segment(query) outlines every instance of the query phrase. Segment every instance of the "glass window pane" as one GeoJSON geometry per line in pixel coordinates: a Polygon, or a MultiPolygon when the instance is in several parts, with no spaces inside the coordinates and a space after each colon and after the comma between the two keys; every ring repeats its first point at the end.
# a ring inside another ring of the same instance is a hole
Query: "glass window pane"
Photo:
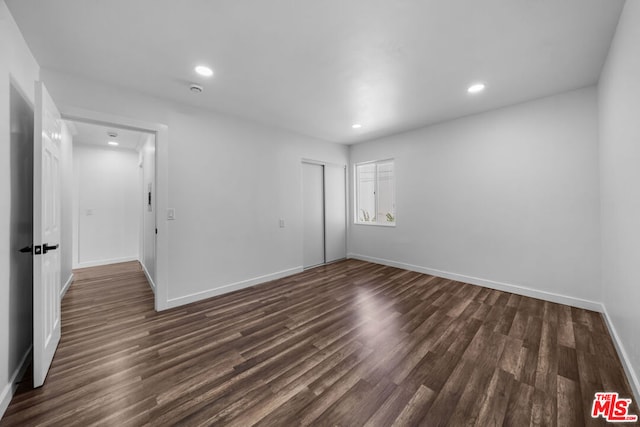
{"type": "Polygon", "coordinates": [[[357,187],[356,191],[357,195],[357,207],[356,218],[358,222],[375,222],[375,205],[375,179],[376,165],[373,164],[356,165],[356,181],[357,187]]]}
{"type": "Polygon", "coordinates": [[[395,225],[396,221],[395,190],[395,173],[393,160],[385,160],[387,161],[372,162],[364,164],[357,164],[355,167],[356,192],[355,197],[355,222],[369,224],[373,223],[383,225],[395,225]]]}
{"type": "Polygon", "coordinates": [[[395,223],[395,187],[394,166],[393,162],[386,162],[377,164],[377,213],[376,215],[378,223],[391,224],[395,223]]]}

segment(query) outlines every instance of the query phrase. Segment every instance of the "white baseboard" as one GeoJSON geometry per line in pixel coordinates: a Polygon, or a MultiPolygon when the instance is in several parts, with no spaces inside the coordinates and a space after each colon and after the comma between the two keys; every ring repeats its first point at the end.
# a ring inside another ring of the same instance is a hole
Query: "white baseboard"
{"type": "Polygon", "coordinates": [[[257,285],[266,282],[274,280],[302,272],[303,270],[302,266],[298,266],[293,268],[253,278],[212,289],[168,300],[165,308],[172,308],[209,298],[234,291],[257,285]]]}
{"type": "Polygon", "coordinates": [[[142,267],[147,280],[154,294],[156,293],[156,286],[152,278],[147,269],[145,264],[141,262],[142,263],[140,263],[142,267]]]}
{"type": "Polygon", "coordinates": [[[630,360],[619,336],[604,304],[602,313],[609,331],[626,374],[633,392],[634,394],[635,402],[640,403],[640,381],[634,370],[630,360]]]}
{"type": "Polygon", "coordinates": [[[603,312],[603,307],[601,303],[549,292],[537,290],[536,289],[469,276],[449,272],[426,267],[418,266],[406,263],[351,253],[347,257],[356,259],[422,273],[471,284],[525,296],[576,307],[599,312],[603,312]]]}
{"type": "Polygon", "coordinates": [[[125,262],[135,261],[139,261],[139,256],[134,256],[132,257],[126,257],[110,259],[92,261],[79,263],[73,266],[74,269],[93,267],[113,264],[125,262]]]}
{"type": "Polygon", "coordinates": [[[62,288],[60,294],[60,299],[62,300],[64,297],[70,286],[73,281],[74,276],[72,272],[69,277],[65,284],[62,288]]]}
{"type": "Polygon", "coordinates": [[[32,347],[31,345],[23,357],[19,365],[10,378],[9,381],[2,390],[0,397],[0,419],[2,418],[11,401],[12,398],[18,386],[18,382],[24,375],[29,365],[31,360],[32,347]]]}

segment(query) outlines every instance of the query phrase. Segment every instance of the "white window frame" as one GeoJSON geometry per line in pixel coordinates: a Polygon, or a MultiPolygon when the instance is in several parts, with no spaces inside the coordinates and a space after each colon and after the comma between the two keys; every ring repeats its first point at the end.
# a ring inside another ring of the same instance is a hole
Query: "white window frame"
{"type": "Polygon", "coordinates": [[[376,226],[383,227],[396,227],[397,222],[396,199],[395,200],[396,192],[396,166],[394,158],[388,158],[388,159],[369,161],[355,163],[353,168],[354,186],[354,225],[376,226]],[[374,181],[375,207],[375,214],[377,219],[378,205],[379,201],[378,196],[378,165],[385,163],[393,163],[394,192],[393,200],[394,218],[393,223],[375,222],[369,222],[359,221],[358,216],[359,210],[358,199],[359,193],[358,170],[357,172],[358,166],[375,164],[376,166],[374,181]]]}

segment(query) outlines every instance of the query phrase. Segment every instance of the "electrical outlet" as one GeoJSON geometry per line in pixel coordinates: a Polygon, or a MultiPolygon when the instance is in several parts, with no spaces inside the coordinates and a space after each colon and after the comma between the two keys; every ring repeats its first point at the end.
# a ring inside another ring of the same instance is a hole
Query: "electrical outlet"
{"type": "Polygon", "coordinates": [[[283,218],[280,218],[279,221],[279,226],[280,228],[284,228],[285,226],[285,222],[283,218]]]}

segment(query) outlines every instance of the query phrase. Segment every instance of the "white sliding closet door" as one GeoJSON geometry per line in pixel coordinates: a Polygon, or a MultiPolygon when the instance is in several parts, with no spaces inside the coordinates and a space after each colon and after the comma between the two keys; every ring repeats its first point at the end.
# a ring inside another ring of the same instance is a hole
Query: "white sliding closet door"
{"type": "Polygon", "coordinates": [[[308,268],[325,263],[325,241],[324,218],[324,166],[318,164],[302,163],[303,177],[303,267],[308,268]]]}
{"type": "Polygon", "coordinates": [[[330,262],[346,258],[346,171],[344,166],[329,165],[325,165],[324,169],[325,207],[325,246],[326,262],[330,262]]]}

